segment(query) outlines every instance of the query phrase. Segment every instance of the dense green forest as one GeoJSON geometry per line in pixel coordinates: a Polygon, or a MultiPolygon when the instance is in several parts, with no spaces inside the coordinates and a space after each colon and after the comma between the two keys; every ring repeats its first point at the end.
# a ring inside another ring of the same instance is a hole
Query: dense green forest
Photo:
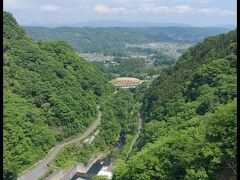
{"type": "Polygon", "coordinates": [[[137,101],[134,98],[132,93],[128,90],[122,90],[120,89],[114,93],[106,98],[101,102],[100,107],[101,105],[102,116],[101,123],[99,128],[99,132],[91,143],[86,143],[80,142],[77,144],[70,145],[63,149],[61,153],[57,157],[55,161],[52,164],[53,167],[69,167],[73,165],[78,162],[82,162],[86,163],[95,155],[100,153],[104,153],[108,154],[112,147],[119,139],[119,135],[121,134],[122,138],[126,138],[127,136],[135,134],[137,130],[137,113],[139,109],[137,101]]]}
{"type": "Polygon", "coordinates": [[[152,83],[144,97],[143,103],[144,127],[143,133],[139,139],[135,154],[125,163],[123,161],[115,170],[114,179],[139,179],[137,180],[165,179],[236,179],[236,157],[237,159],[236,144],[237,115],[236,98],[237,93],[236,88],[236,67],[237,61],[236,50],[236,31],[232,31],[226,34],[210,37],[195,46],[190,48],[180,57],[175,66],[164,70],[152,83]]]}
{"type": "Polygon", "coordinates": [[[59,27],[55,28],[39,27],[32,27],[26,26],[25,29],[32,38],[39,40],[63,40],[69,43],[79,54],[82,57],[86,60],[92,62],[108,76],[112,78],[120,76],[133,76],[142,79],[152,79],[152,76],[156,76],[164,68],[174,64],[179,56],[183,53],[186,48],[200,41],[205,37],[228,31],[227,29],[221,28],[178,27],[131,27],[127,28],[121,27],[114,27],[97,28],[87,27],[59,27]]]}
{"type": "Polygon", "coordinates": [[[28,37],[23,29],[18,25],[16,21],[10,13],[4,11],[4,24],[3,28],[4,48],[4,65],[3,69],[4,77],[4,99],[4,178],[8,179],[15,176],[27,167],[43,157],[48,151],[52,147],[58,142],[67,137],[82,132],[96,119],[97,113],[96,107],[100,103],[102,98],[113,92],[114,88],[110,84],[108,79],[94,66],[81,59],[69,45],[62,41],[35,41],[28,37]]]}
{"type": "Polygon", "coordinates": [[[120,76],[131,76],[143,79],[152,79],[152,76],[155,76],[159,74],[163,68],[173,65],[186,48],[200,41],[205,37],[228,31],[227,29],[221,28],[209,28],[187,27],[148,27],[142,28],[133,27],[129,28],[117,27],[98,28],[86,27],[60,27],[56,28],[38,27],[30,27],[26,26],[25,29],[32,38],[39,40],[62,40],[66,41],[73,46],[73,47],[84,59],[92,62],[108,76],[112,78],[120,76]]]}
{"type": "Polygon", "coordinates": [[[110,54],[114,55],[128,51],[126,48],[126,44],[141,44],[153,42],[165,42],[188,43],[195,43],[201,41],[205,37],[212,35],[219,34],[228,31],[228,29],[222,28],[209,28],[187,27],[156,27],[136,28],[110,27],[106,28],[76,27],[59,27],[55,28],[39,27],[34,27],[26,26],[24,27],[30,36],[35,39],[42,40],[40,39],[51,40],[62,40],[66,41],[73,46],[76,51],[81,52],[98,52],[110,54]]]}

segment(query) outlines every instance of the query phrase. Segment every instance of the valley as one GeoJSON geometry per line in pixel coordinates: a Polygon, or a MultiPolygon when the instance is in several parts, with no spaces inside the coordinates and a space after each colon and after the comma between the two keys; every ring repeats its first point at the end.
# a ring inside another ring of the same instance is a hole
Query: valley
{"type": "Polygon", "coordinates": [[[229,178],[236,179],[237,171],[237,137],[237,31],[224,28],[173,27],[112,28],[68,27],[49,28],[45,27],[21,27],[11,13],[4,11],[3,42],[3,72],[4,128],[3,126],[4,155],[3,180],[14,180],[51,179],[54,175],[65,177],[89,179],[95,180],[108,178],[103,176],[99,176],[99,172],[111,174],[109,179],[118,180],[187,179],[224,179],[229,178]],[[81,168],[84,172],[74,171],[81,168]]]}
{"type": "Polygon", "coordinates": [[[36,40],[63,40],[69,43],[75,49],[79,56],[92,63],[102,70],[105,74],[111,78],[115,78],[121,76],[131,76],[143,79],[151,80],[161,72],[165,68],[174,65],[180,55],[188,48],[201,41],[204,37],[229,31],[225,28],[217,28],[179,27],[172,26],[168,27],[109,27],[103,28],[81,27],[60,27],[54,28],[28,26],[24,27],[29,35],[36,40]]]}

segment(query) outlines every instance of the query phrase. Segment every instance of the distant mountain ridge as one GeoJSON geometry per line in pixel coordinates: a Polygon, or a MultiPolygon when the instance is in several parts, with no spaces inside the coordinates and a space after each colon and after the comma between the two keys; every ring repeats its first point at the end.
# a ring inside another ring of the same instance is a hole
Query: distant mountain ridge
{"type": "Polygon", "coordinates": [[[143,44],[155,42],[156,43],[161,43],[165,42],[172,43],[195,43],[199,42],[205,38],[205,37],[222,33],[229,31],[228,29],[224,28],[210,28],[188,27],[178,27],[174,26],[170,27],[100,27],[96,28],[92,27],[57,27],[57,28],[25,26],[27,32],[33,39],[42,40],[62,40],[66,41],[73,46],[76,51],[80,52],[94,52],[117,53],[121,53],[126,51],[126,44],[143,44]]]}
{"type": "MultiPolygon", "coordinates": [[[[64,26],[71,27],[173,27],[171,26],[180,27],[201,27],[183,23],[165,22],[156,22],[136,21],[130,21],[110,20],[94,20],[96,21],[91,21],[75,23],[57,23],[53,24],[35,23],[24,24],[23,26],[35,26],[54,27],[60,27],[64,26]]],[[[221,25],[203,26],[206,27],[218,27],[230,29],[235,29],[236,27],[236,25],[231,24],[227,24],[225,25],[221,25]]]]}
{"type": "Polygon", "coordinates": [[[232,30],[237,28],[237,25],[231,24],[227,24],[223,25],[216,25],[211,27],[220,27],[230,29],[232,30]]]}
{"type": "Polygon", "coordinates": [[[80,23],[76,24],[77,26],[84,27],[167,27],[171,26],[186,27],[191,27],[191,25],[179,23],[165,23],[147,22],[141,21],[135,22],[131,22],[115,20],[95,20],[97,21],[92,21],[84,23],[80,23]]]}
{"type": "Polygon", "coordinates": [[[35,26],[54,27],[59,27],[63,26],[74,27],[164,27],[171,26],[188,27],[192,27],[192,25],[181,23],[162,23],[154,22],[138,21],[134,22],[136,21],[131,22],[131,21],[110,20],[95,20],[93,21],[82,22],[76,23],[58,23],[54,24],[34,23],[25,24],[22,26],[35,26]]]}

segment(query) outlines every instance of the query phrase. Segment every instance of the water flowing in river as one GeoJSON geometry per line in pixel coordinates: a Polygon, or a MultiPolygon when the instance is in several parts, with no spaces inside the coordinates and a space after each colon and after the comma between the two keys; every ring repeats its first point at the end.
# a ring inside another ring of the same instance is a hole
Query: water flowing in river
{"type": "MultiPolygon", "coordinates": [[[[82,179],[86,180],[90,180],[92,176],[96,176],[100,171],[103,167],[109,167],[111,163],[112,153],[112,151],[106,158],[95,162],[91,167],[86,174],[76,173],[71,180],[80,180],[82,179]]],[[[125,139],[123,134],[121,133],[119,138],[117,142],[113,147],[114,148],[116,148],[121,149],[123,146],[125,142],[125,139]]]]}

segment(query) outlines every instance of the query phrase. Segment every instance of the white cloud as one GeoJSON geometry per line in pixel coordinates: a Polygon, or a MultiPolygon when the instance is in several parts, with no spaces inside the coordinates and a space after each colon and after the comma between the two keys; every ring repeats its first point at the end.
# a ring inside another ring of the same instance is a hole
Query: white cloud
{"type": "Polygon", "coordinates": [[[122,11],[127,9],[124,7],[111,7],[111,8],[103,4],[98,4],[94,6],[94,11],[100,13],[116,13],[122,11]]]}
{"type": "Polygon", "coordinates": [[[119,7],[117,8],[113,8],[112,7],[111,12],[117,12],[122,11],[127,9],[123,7],[119,7]]]}
{"type": "Polygon", "coordinates": [[[119,4],[126,5],[131,3],[133,1],[131,0],[114,0],[113,2],[117,4],[119,4]]]}
{"type": "Polygon", "coordinates": [[[194,2],[204,3],[208,3],[212,1],[213,0],[197,0],[194,2]]]}
{"type": "Polygon", "coordinates": [[[179,14],[191,12],[192,10],[192,8],[190,6],[186,5],[182,5],[170,7],[164,6],[156,6],[153,4],[147,3],[149,4],[142,4],[140,8],[138,10],[142,12],[149,13],[153,12],[156,13],[179,13],[179,14]]]}
{"type": "Polygon", "coordinates": [[[228,15],[232,16],[230,15],[237,15],[237,13],[233,11],[228,10],[224,9],[226,10],[222,10],[220,13],[220,15],[228,16],[228,15]]]}
{"type": "Polygon", "coordinates": [[[141,12],[146,12],[153,11],[154,7],[155,9],[154,4],[146,3],[143,4],[137,9],[141,12]]]}
{"type": "Polygon", "coordinates": [[[183,0],[186,2],[187,1],[193,3],[208,3],[213,1],[211,0],[183,0]]]}
{"type": "Polygon", "coordinates": [[[199,9],[196,11],[206,15],[211,15],[216,14],[219,10],[215,8],[201,8],[203,9],[199,9]]]}
{"type": "Polygon", "coordinates": [[[198,9],[197,12],[200,13],[204,14],[205,15],[214,15],[219,16],[217,15],[227,16],[236,15],[236,12],[225,9],[221,10],[222,9],[212,8],[205,8],[201,9],[198,9]]]}
{"type": "Polygon", "coordinates": [[[111,10],[109,7],[103,4],[98,4],[94,6],[94,10],[99,13],[109,13],[111,10]]]}
{"type": "Polygon", "coordinates": [[[166,14],[185,14],[189,13],[193,14],[197,13],[209,16],[229,16],[236,15],[236,12],[225,9],[211,8],[207,8],[195,9],[188,5],[180,5],[171,7],[165,6],[157,6],[151,3],[144,3],[136,10],[143,13],[147,13],[166,14]]]}
{"type": "Polygon", "coordinates": [[[168,13],[169,12],[169,8],[165,6],[158,6],[154,8],[153,7],[153,12],[158,13],[168,13]]]}
{"type": "Polygon", "coordinates": [[[45,6],[41,6],[41,8],[44,12],[45,11],[51,12],[56,11],[60,9],[61,9],[61,7],[53,5],[43,5],[45,6]]]}
{"type": "Polygon", "coordinates": [[[187,13],[192,11],[192,8],[190,6],[186,5],[178,5],[180,6],[176,6],[172,8],[171,7],[171,12],[176,13],[187,13]]]}

